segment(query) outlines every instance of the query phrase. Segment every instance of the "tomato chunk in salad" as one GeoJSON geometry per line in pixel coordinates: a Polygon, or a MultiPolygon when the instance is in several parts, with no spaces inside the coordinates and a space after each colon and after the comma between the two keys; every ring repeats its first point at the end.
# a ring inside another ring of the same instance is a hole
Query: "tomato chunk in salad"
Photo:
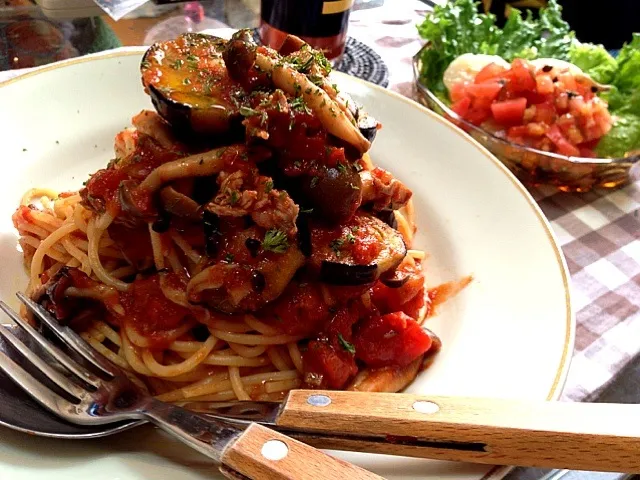
{"type": "Polygon", "coordinates": [[[613,126],[607,103],[596,95],[597,89],[589,82],[575,76],[566,68],[555,66],[545,66],[538,69],[526,60],[516,58],[508,68],[492,63],[481,69],[472,82],[461,82],[452,86],[449,93],[452,100],[451,109],[464,119],[498,136],[526,146],[570,156],[595,157],[594,150],[598,142],[613,126]]]}

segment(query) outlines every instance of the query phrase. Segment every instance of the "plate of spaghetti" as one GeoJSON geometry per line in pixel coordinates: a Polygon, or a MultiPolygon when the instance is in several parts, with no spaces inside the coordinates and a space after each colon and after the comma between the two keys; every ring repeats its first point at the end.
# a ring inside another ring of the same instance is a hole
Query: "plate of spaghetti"
{"type": "MultiPolygon", "coordinates": [[[[565,378],[574,336],[565,263],[546,221],[527,192],[498,161],[453,126],[402,96],[332,71],[323,56],[293,36],[277,51],[254,44],[249,31],[239,31],[229,40],[192,33],[143,49],[63,62],[1,85],[4,172],[0,194],[0,253],[4,268],[0,288],[3,300],[21,289],[84,337],[98,351],[133,374],[157,398],[170,402],[253,400],[280,400],[294,388],[324,388],[379,392],[407,391],[444,394],[557,399],[565,378]]],[[[143,428],[126,435],[114,450],[107,439],[100,443],[111,455],[94,459],[91,475],[97,478],[158,478],[166,467],[179,465],[181,478],[210,478],[208,464],[143,428]]],[[[373,455],[338,453],[388,478],[477,478],[501,475],[501,469],[373,455]]],[[[39,462],[60,448],[54,441],[31,448],[2,435],[0,454],[12,451],[26,461],[0,467],[10,478],[32,478],[39,462]]],[[[52,478],[67,478],[86,470],[71,458],[60,459],[52,478]]]]}

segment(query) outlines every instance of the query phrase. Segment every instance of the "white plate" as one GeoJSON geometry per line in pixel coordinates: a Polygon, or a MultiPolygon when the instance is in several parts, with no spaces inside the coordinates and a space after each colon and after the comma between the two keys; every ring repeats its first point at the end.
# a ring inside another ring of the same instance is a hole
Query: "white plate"
{"type": "MultiPolygon", "coordinates": [[[[430,286],[472,274],[475,280],[457,297],[446,303],[427,325],[443,339],[443,349],[434,365],[413,383],[410,392],[549,400],[557,398],[564,382],[573,345],[574,328],[565,263],[550,228],[536,204],[516,179],[489,153],[449,123],[415,103],[376,86],[339,74],[334,79],[384,124],[372,148],[373,161],[392,172],[413,189],[420,234],[418,244],[429,253],[425,268],[430,286]]],[[[142,90],[138,67],[141,53],[131,52],[68,61],[5,83],[0,90],[0,152],[4,168],[0,180],[0,298],[9,299],[27,283],[10,218],[24,190],[37,186],[63,190],[78,189],[89,173],[105,166],[112,155],[114,134],[129,124],[131,116],[152,104],[142,90]]],[[[177,477],[187,480],[211,479],[216,469],[208,460],[166,439],[149,427],[109,438],[78,443],[35,438],[4,429],[0,430],[0,478],[16,480],[65,480],[78,478],[132,480],[177,477]]],[[[479,479],[491,471],[491,467],[360,454],[340,455],[390,479],[479,479]]],[[[506,470],[497,468],[488,476],[499,476],[506,470]]]]}

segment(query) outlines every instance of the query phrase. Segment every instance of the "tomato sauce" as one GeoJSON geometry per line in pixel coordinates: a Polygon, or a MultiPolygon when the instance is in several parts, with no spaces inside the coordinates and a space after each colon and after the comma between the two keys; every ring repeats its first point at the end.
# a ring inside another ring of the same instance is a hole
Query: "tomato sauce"
{"type": "MultiPolygon", "coordinates": [[[[94,173],[80,192],[85,204],[94,210],[100,212],[106,211],[115,216],[121,211],[120,194],[119,190],[122,183],[128,180],[132,180],[138,183],[148,176],[153,170],[163,164],[180,158],[181,153],[160,147],[152,138],[145,135],[140,135],[134,153],[125,159],[120,160],[121,164],[114,162],[106,169],[102,169],[94,173]]],[[[149,195],[142,195],[137,199],[141,204],[141,208],[147,210],[151,208],[149,195]]]]}
{"type": "MultiPolygon", "coordinates": [[[[151,341],[155,348],[165,347],[169,341],[166,337],[166,332],[182,326],[191,315],[191,311],[187,308],[178,305],[165,297],[160,287],[160,278],[158,274],[145,278],[138,278],[131,285],[128,291],[120,293],[120,301],[125,310],[124,321],[142,335],[151,341]]],[[[170,273],[165,275],[165,281],[176,290],[186,290],[186,285],[178,275],[170,273]]]]}

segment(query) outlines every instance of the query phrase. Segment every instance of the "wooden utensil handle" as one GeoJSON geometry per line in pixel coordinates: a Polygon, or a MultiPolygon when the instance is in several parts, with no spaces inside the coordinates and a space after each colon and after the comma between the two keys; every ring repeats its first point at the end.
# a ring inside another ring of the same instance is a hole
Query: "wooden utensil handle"
{"type": "Polygon", "coordinates": [[[333,435],[332,439],[323,441],[321,434],[311,443],[322,448],[364,449],[364,451],[492,464],[549,467],[605,471],[640,472],[640,405],[551,402],[526,402],[514,400],[427,396],[407,394],[296,390],[290,393],[277,422],[279,427],[333,435]],[[349,435],[368,438],[366,440],[349,438],[349,435]]]}
{"type": "Polygon", "coordinates": [[[241,478],[235,472],[253,480],[321,480],[332,479],[379,480],[383,478],[361,468],[323,453],[310,446],[267,428],[253,423],[245,431],[231,446],[227,448],[222,458],[223,466],[222,473],[229,478],[236,479],[241,478]]]}

